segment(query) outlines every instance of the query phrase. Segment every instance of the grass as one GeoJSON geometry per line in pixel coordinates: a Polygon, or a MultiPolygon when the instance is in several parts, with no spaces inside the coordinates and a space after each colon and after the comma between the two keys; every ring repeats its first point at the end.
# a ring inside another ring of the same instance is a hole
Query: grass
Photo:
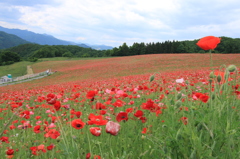
{"type": "Polygon", "coordinates": [[[0,67],[0,77],[3,76],[8,75],[6,74],[11,74],[12,76],[13,77],[22,76],[26,74],[27,74],[27,67],[28,65],[32,65],[34,63],[26,61],[20,61],[22,62],[18,62],[11,65],[1,66],[0,67]]]}

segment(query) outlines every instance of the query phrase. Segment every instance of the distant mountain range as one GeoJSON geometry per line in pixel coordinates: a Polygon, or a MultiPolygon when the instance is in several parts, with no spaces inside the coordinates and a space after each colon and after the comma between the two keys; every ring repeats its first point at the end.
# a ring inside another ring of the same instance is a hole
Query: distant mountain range
{"type": "MultiPolygon", "coordinates": [[[[40,34],[29,31],[28,30],[12,29],[5,28],[0,26],[0,31],[15,35],[26,41],[30,42],[30,43],[34,43],[42,45],[75,45],[86,48],[92,48],[98,50],[104,50],[111,49],[114,47],[103,45],[90,45],[82,44],[84,43],[78,44],[73,42],[61,40],[54,37],[50,35],[46,34],[40,34]]],[[[26,43],[28,42],[24,42],[26,43]]]]}

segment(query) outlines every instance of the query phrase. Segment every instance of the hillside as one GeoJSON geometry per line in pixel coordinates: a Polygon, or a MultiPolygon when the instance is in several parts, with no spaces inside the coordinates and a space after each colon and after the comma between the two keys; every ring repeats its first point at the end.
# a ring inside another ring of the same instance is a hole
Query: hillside
{"type": "Polygon", "coordinates": [[[27,41],[22,39],[15,35],[6,33],[2,31],[0,31],[0,49],[4,49],[16,46],[22,44],[30,43],[27,41]]]}
{"type": "MultiPolygon", "coordinates": [[[[97,59],[97,58],[76,59],[58,58],[57,62],[53,58],[43,59],[38,62],[31,65],[35,73],[42,72],[50,68],[53,72],[58,71],[53,75],[43,79],[28,83],[15,85],[14,86],[4,87],[7,89],[14,89],[31,88],[39,86],[45,86],[65,83],[70,82],[93,81],[106,79],[115,77],[117,79],[125,76],[147,74],[151,74],[157,73],[164,74],[170,72],[175,72],[183,70],[190,71],[199,70],[203,70],[209,69],[210,63],[210,58],[208,54],[156,54],[152,55],[148,55],[130,56],[124,57],[102,58],[97,59]]],[[[213,66],[217,68],[224,63],[226,65],[234,64],[240,67],[239,61],[240,57],[240,54],[213,54],[213,66]]],[[[0,66],[0,73],[2,69],[6,70],[8,66],[0,66]]],[[[16,64],[10,66],[19,66],[17,62],[16,64]]],[[[11,73],[10,69],[7,73],[11,73]]]]}

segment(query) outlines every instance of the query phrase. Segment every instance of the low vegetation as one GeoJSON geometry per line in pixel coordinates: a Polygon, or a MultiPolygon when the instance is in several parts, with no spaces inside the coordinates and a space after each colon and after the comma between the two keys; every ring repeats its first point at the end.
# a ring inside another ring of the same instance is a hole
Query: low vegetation
{"type": "Polygon", "coordinates": [[[45,78],[25,83],[1,87],[0,92],[0,112],[1,116],[0,143],[1,148],[0,155],[4,158],[66,158],[81,159],[120,158],[124,159],[141,158],[147,159],[152,158],[238,158],[240,154],[239,139],[240,94],[239,81],[239,54],[214,54],[212,67],[209,63],[209,54],[157,54],[155,55],[147,55],[96,59],[48,61],[49,58],[31,65],[35,72],[40,72],[50,68],[57,73],[45,78]]]}

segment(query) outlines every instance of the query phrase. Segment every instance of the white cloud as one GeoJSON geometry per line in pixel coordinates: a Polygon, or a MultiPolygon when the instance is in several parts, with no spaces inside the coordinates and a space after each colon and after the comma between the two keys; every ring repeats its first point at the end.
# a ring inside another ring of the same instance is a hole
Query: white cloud
{"type": "Polygon", "coordinates": [[[15,11],[19,14],[12,15],[8,18],[3,18],[8,15],[0,11],[0,24],[1,26],[27,29],[34,32],[51,34],[56,37],[64,40],[98,44],[103,44],[115,46],[119,46],[124,42],[131,44],[135,42],[153,42],[169,40],[173,39],[180,40],[199,38],[208,35],[214,35],[226,34],[222,36],[234,35],[239,29],[240,24],[239,20],[240,11],[238,7],[240,4],[239,0],[203,0],[199,1],[185,0],[123,0],[119,1],[111,0],[93,0],[89,1],[79,0],[53,0],[47,4],[47,1],[40,3],[37,1],[28,5],[19,5],[20,2],[11,5],[2,3],[6,9],[3,10],[10,13],[15,11]]]}
{"type": "Polygon", "coordinates": [[[86,38],[84,37],[77,37],[76,40],[79,41],[86,40],[86,38]]]}

